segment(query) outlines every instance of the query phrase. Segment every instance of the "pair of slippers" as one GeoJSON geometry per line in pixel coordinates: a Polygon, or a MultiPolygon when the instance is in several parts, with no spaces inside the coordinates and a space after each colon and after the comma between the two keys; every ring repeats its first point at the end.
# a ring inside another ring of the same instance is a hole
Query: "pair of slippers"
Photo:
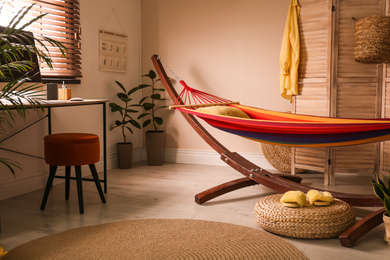
{"type": "Polygon", "coordinates": [[[281,197],[280,202],[285,206],[294,208],[305,207],[307,199],[311,205],[320,206],[329,206],[333,201],[333,196],[328,192],[327,191],[321,192],[317,190],[309,190],[306,194],[300,191],[289,191],[283,194],[282,199],[281,197]]]}

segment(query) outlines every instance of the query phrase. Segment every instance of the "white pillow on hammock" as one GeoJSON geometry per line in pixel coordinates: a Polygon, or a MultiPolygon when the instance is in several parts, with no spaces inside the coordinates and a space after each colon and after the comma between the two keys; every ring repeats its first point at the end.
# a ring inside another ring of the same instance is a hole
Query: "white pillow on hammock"
{"type": "Polygon", "coordinates": [[[199,108],[195,111],[216,115],[228,116],[232,117],[247,118],[249,119],[250,118],[246,113],[239,109],[235,107],[225,106],[212,106],[208,107],[199,108]]]}

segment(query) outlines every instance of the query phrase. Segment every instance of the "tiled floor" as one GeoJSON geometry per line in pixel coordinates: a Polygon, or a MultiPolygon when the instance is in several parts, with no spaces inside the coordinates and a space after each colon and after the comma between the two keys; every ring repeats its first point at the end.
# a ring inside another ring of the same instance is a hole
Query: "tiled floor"
{"type": "MultiPolygon", "coordinates": [[[[194,195],[211,187],[243,176],[230,168],[222,166],[210,166],[183,164],[166,164],[162,166],[149,166],[141,163],[128,170],[111,170],[108,174],[108,191],[106,195],[107,203],[102,204],[93,183],[84,182],[84,203],[85,211],[84,215],[79,215],[75,183],[72,183],[70,201],[64,201],[64,184],[54,185],[44,212],[39,209],[43,193],[43,190],[30,193],[6,200],[0,201],[0,208],[2,231],[0,235],[0,245],[9,250],[18,245],[36,238],[77,227],[115,221],[151,218],[175,218],[198,219],[231,223],[261,229],[254,219],[253,208],[258,199],[264,196],[275,194],[275,192],[260,185],[249,187],[226,194],[201,205],[194,203],[194,195]]],[[[353,248],[342,247],[337,239],[309,240],[286,238],[301,250],[311,259],[390,259],[390,249],[383,240],[384,228],[383,223],[360,239],[353,248]]],[[[347,192],[354,192],[371,193],[370,180],[371,176],[359,176],[351,174],[337,174],[336,179],[336,185],[331,189],[347,192]]],[[[303,183],[320,188],[323,187],[323,174],[304,173],[300,175],[304,178],[303,183]]],[[[358,217],[364,217],[378,208],[355,208],[358,217]]]]}

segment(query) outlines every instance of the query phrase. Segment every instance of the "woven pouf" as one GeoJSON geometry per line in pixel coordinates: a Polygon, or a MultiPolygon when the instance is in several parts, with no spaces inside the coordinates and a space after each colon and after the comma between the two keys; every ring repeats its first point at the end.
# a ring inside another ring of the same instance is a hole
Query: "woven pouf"
{"type": "Polygon", "coordinates": [[[355,215],[354,211],[350,205],[338,199],[334,199],[333,203],[329,206],[321,207],[310,205],[308,201],[304,208],[290,208],[283,206],[280,202],[281,194],[268,196],[258,201],[254,210],[255,217],[258,223],[263,229],[276,234],[292,237],[310,239],[332,238],[337,237],[344,231],[355,223],[355,215]]]}

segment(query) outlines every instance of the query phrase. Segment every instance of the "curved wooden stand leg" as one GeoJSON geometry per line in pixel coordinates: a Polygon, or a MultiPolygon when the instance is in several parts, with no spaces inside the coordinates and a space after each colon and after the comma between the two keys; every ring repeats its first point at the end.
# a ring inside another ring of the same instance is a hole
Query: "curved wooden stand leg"
{"type": "Polygon", "coordinates": [[[384,207],[383,209],[377,211],[373,213],[362,219],[339,236],[339,240],[342,246],[347,247],[352,247],[357,240],[359,239],[368,232],[383,222],[383,214],[385,211],[384,207]]]}
{"type": "MultiPolygon", "coordinates": [[[[212,199],[232,191],[240,189],[246,187],[254,185],[259,185],[259,183],[246,177],[245,177],[243,178],[242,178],[227,182],[211,188],[204,191],[195,195],[195,202],[198,204],[202,204],[212,199]]],[[[284,174],[280,174],[281,177],[284,178],[291,180],[297,183],[301,182],[302,178],[296,176],[284,174]]]]}
{"type": "Polygon", "coordinates": [[[207,201],[214,198],[235,190],[246,187],[254,185],[258,185],[258,183],[252,180],[245,177],[243,178],[238,179],[228,182],[222,184],[209,189],[195,195],[195,202],[198,204],[202,204],[207,201]]]}

